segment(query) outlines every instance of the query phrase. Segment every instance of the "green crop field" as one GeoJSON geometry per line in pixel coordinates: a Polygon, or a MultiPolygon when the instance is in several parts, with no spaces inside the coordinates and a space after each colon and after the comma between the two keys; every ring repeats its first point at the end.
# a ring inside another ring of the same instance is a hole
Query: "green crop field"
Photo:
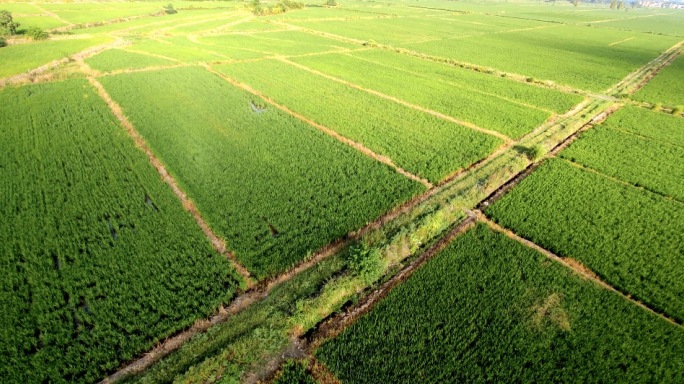
{"type": "Polygon", "coordinates": [[[680,118],[666,114],[650,111],[646,109],[628,106],[622,108],[614,113],[602,126],[613,129],[629,132],[662,143],[684,147],[684,121],[680,118]]]}
{"type": "Polygon", "coordinates": [[[684,76],[684,59],[680,55],[671,65],[667,67],[655,78],[634,96],[637,100],[649,102],[655,104],[662,104],[673,107],[678,106],[683,110],[680,113],[684,112],[684,84],[681,80],[684,76]]]}
{"type": "Polygon", "coordinates": [[[552,160],[533,174],[487,211],[497,222],[559,255],[579,260],[611,284],[679,320],[684,320],[684,260],[680,257],[684,251],[684,207],[681,202],[668,200],[663,197],[573,166],[562,160],[552,160]]]}
{"type": "Polygon", "coordinates": [[[0,91],[0,133],[0,184],[2,220],[0,224],[2,285],[0,300],[3,307],[0,376],[4,382],[33,382],[50,381],[93,382],[125,361],[152,347],[156,342],[208,315],[218,304],[228,301],[235,294],[239,281],[226,259],[215,253],[195,223],[127,136],[93,88],[84,79],[0,91]]]}
{"type": "Polygon", "coordinates": [[[345,383],[542,382],[585,382],[676,382],[682,380],[684,335],[677,326],[670,325],[617,296],[575,275],[541,255],[481,225],[465,234],[376,306],[372,313],[358,321],[333,341],[322,346],[315,354],[345,383]]]}
{"type": "Polygon", "coordinates": [[[177,64],[176,62],[158,57],[117,49],[111,49],[103,52],[86,60],[87,64],[94,70],[105,72],[110,72],[118,70],[137,69],[158,66],[165,66],[177,64]]]}
{"type": "MultiPolygon", "coordinates": [[[[680,146],[669,144],[606,127],[600,127],[586,133],[566,150],[561,153],[562,157],[635,185],[642,186],[652,191],[684,202],[684,191],[682,183],[684,179],[684,148],[680,146]]],[[[684,120],[677,129],[684,131],[684,120]]]]}
{"type": "Polygon", "coordinates": [[[684,382],[684,75],[684,0],[667,1],[369,0],[168,0],[0,0],[0,305],[0,383],[236,383],[663,382],[684,382]]]}
{"type": "Polygon", "coordinates": [[[155,72],[105,77],[100,80],[114,98],[120,101],[124,110],[172,173],[176,175],[212,226],[226,239],[241,261],[260,278],[271,276],[291,266],[311,252],[369,221],[421,190],[422,186],[407,179],[388,168],[338,143],[299,121],[273,108],[266,107],[261,113],[253,110],[255,99],[245,92],[230,86],[227,82],[201,68],[181,68],[155,72]],[[150,102],[143,104],[137,102],[142,96],[150,102]],[[158,115],[159,110],[167,111],[164,115],[158,115]]]}
{"type": "Polygon", "coordinates": [[[255,63],[241,63],[218,66],[219,70],[228,76],[251,85],[284,105],[349,138],[365,145],[375,152],[389,157],[400,167],[434,181],[439,181],[450,173],[479,159],[491,151],[501,140],[483,133],[440,119],[424,113],[309,73],[292,65],[274,60],[255,63]],[[282,76],[270,78],[263,77],[262,73],[278,73],[282,76]],[[298,92],[293,93],[293,83],[298,92]]]}

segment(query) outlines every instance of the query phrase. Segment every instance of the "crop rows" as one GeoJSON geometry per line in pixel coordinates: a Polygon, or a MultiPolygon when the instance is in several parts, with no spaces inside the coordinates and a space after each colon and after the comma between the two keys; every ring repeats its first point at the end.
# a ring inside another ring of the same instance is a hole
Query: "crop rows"
{"type": "Polygon", "coordinates": [[[246,83],[291,109],[357,142],[361,143],[375,152],[390,158],[400,167],[436,183],[451,173],[476,161],[485,156],[501,143],[499,139],[429,115],[315,75],[291,65],[277,61],[261,61],[257,63],[239,63],[217,66],[218,70],[230,77],[246,83]],[[264,76],[267,72],[279,76],[264,76]]]}
{"type": "Polygon", "coordinates": [[[348,328],[339,336],[323,345],[315,354],[345,383],[542,382],[677,382],[683,379],[684,363],[680,357],[684,352],[684,335],[678,327],[668,323],[571,272],[540,254],[481,225],[458,238],[446,249],[394,290],[367,315],[348,328]]]}
{"type": "Polygon", "coordinates": [[[680,56],[669,65],[661,70],[658,75],[636,94],[634,98],[637,100],[644,101],[654,104],[662,104],[673,107],[684,105],[684,69],[684,56],[680,56]]]}
{"type": "Polygon", "coordinates": [[[155,66],[172,65],[176,63],[173,61],[140,53],[130,52],[119,49],[110,49],[96,55],[86,60],[86,63],[92,68],[98,71],[107,72],[126,69],[138,69],[155,66]]]}
{"type": "MultiPolygon", "coordinates": [[[[567,149],[560,153],[562,157],[638,186],[642,186],[657,193],[667,196],[671,196],[680,201],[684,201],[684,190],[682,183],[684,179],[684,148],[668,144],[605,127],[599,127],[585,133],[567,149]]],[[[684,120],[681,127],[684,128],[684,120]]]]}
{"type": "Polygon", "coordinates": [[[684,205],[676,201],[667,200],[660,196],[575,167],[562,160],[551,160],[524,180],[508,194],[486,211],[495,221],[560,256],[577,259],[616,288],[681,322],[684,318],[684,260],[680,257],[684,251],[684,205]]]}
{"type": "Polygon", "coordinates": [[[619,31],[565,25],[538,31],[534,30],[485,36],[467,39],[447,40],[405,45],[405,47],[421,52],[495,68],[505,71],[527,75],[537,79],[549,80],[587,90],[602,91],[619,81],[629,73],[653,59],[659,54],[678,42],[677,38],[619,31]],[[611,44],[631,37],[635,38],[616,45],[611,44]]]}
{"type": "MultiPolygon", "coordinates": [[[[511,89],[527,88],[519,93],[539,101],[544,96],[549,96],[579,102],[581,98],[564,94],[560,92],[543,89],[469,71],[457,69],[407,56],[379,51],[372,51],[369,56],[366,52],[358,52],[358,57],[346,55],[321,55],[292,59],[296,62],[354,83],[419,105],[500,133],[515,138],[520,137],[541,124],[551,116],[549,112],[531,108],[527,105],[518,104],[505,98],[511,89]],[[404,57],[408,64],[399,63],[399,68],[409,66],[417,60],[433,71],[423,72],[409,73],[392,66],[393,62],[401,61],[404,57]],[[378,64],[364,60],[365,55],[377,59],[378,64]],[[386,62],[382,53],[391,58],[386,62]],[[470,84],[471,77],[477,80],[470,84]],[[473,89],[483,85],[487,82],[487,86],[473,89]],[[435,72],[443,75],[436,77],[435,72]]],[[[528,101],[521,98],[523,103],[528,101]]]]}
{"type": "Polygon", "coordinates": [[[111,38],[103,37],[92,37],[94,38],[67,40],[47,41],[28,44],[19,44],[5,47],[0,50],[0,62],[2,62],[2,66],[0,66],[0,78],[16,75],[29,70],[34,69],[55,60],[63,59],[68,55],[75,54],[88,48],[113,41],[111,38]]]}
{"type": "Polygon", "coordinates": [[[391,169],[340,143],[298,120],[272,108],[262,105],[260,101],[201,68],[192,67],[104,77],[100,80],[114,100],[118,101],[132,122],[198,207],[203,216],[215,231],[225,239],[240,261],[260,279],[282,271],[305,258],[307,254],[376,218],[384,212],[421,191],[423,187],[396,173],[391,169]],[[142,104],[137,102],[142,98],[148,102],[142,104]]]}
{"type": "Polygon", "coordinates": [[[123,362],[149,349],[158,341],[208,315],[220,304],[230,300],[241,282],[227,260],[215,252],[195,223],[119,125],[94,90],[84,80],[70,80],[65,82],[0,90],[0,196],[0,252],[3,256],[0,265],[0,305],[3,309],[0,319],[0,382],[94,382],[123,362]]]}
{"type": "Polygon", "coordinates": [[[684,122],[681,118],[662,113],[657,113],[641,108],[630,106],[625,106],[617,111],[606,121],[601,125],[605,127],[629,132],[664,143],[684,147],[684,122]]]}

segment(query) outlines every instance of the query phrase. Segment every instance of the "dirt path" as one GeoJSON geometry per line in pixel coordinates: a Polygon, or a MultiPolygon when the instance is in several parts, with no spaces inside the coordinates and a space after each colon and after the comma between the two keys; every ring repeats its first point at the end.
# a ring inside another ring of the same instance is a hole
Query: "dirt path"
{"type": "Polygon", "coordinates": [[[95,88],[100,96],[105,102],[138,147],[147,155],[148,159],[181,202],[183,206],[193,217],[203,232],[217,252],[229,259],[232,265],[245,281],[248,287],[254,284],[247,269],[238,262],[234,254],[228,250],[224,241],[217,236],[201,216],[196,206],[181,189],[176,181],[167,171],[165,167],[162,163],[151,150],[141,135],[135,129],[123,112],[119,104],[114,101],[101,84],[95,77],[97,73],[81,60],[77,59],[83,71],[88,76],[88,80],[95,88]]]}
{"type": "Polygon", "coordinates": [[[204,67],[210,72],[215,74],[235,86],[257,96],[269,104],[290,115],[314,127],[341,142],[376,160],[393,168],[397,172],[412,180],[420,183],[429,189],[434,185],[427,180],[411,173],[396,165],[390,158],[376,153],[362,144],[354,141],[343,136],[331,129],[317,123],[306,117],[295,112],[284,106],[277,103],[263,94],[247,85],[230,78],[213,69],[208,64],[204,67]]]}
{"type": "Polygon", "coordinates": [[[392,96],[370,89],[358,85],[347,81],[324,73],[291,61],[283,57],[277,57],[278,60],[314,74],[339,83],[365,92],[384,99],[389,100],[415,110],[421,112],[431,115],[440,119],[448,121],[471,129],[488,135],[496,137],[502,140],[506,143],[512,142],[511,138],[498,132],[480,127],[474,124],[443,114],[439,112],[422,107],[392,96]]]}
{"type": "Polygon", "coordinates": [[[475,211],[478,221],[486,224],[491,228],[496,231],[504,234],[510,238],[528,247],[533,249],[542,254],[551,260],[561,264],[570,269],[584,278],[598,285],[607,290],[614,292],[626,300],[672,324],[684,329],[683,325],[668,317],[664,314],[656,311],[639,301],[633,299],[629,294],[625,294],[604,281],[597,275],[587,267],[577,260],[558,256],[536,244],[495,223],[485,216],[480,210],[475,211]]]}

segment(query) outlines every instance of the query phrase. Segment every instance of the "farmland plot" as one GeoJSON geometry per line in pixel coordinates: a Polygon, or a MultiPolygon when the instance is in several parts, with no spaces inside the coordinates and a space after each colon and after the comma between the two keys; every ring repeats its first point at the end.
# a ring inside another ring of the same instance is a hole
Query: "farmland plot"
{"type": "Polygon", "coordinates": [[[293,59],[295,62],[354,83],[445,114],[476,125],[497,131],[513,138],[518,138],[544,122],[551,117],[551,112],[537,109],[533,106],[511,100],[506,97],[510,88],[515,89],[526,87],[529,94],[534,94],[538,89],[538,99],[544,94],[556,96],[554,93],[566,96],[570,99],[582,99],[564,94],[506,80],[491,76],[487,76],[499,82],[490,88],[473,89],[476,85],[464,79],[457,79],[461,72],[469,72],[462,76],[477,78],[476,74],[471,75],[472,71],[452,69],[437,63],[424,62],[429,66],[433,65],[449,75],[442,77],[423,72],[408,72],[383,64],[367,61],[362,58],[365,52],[360,52],[359,57],[344,55],[320,55],[293,59]]]}
{"type": "Polygon", "coordinates": [[[564,25],[537,31],[533,30],[507,33],[464,39],[446,39],[430,42],[404,45],[407,48],[425,53],[491,67],[501,70],[526,75],[538,79],[550,80],[578,88],[594,91],[603,91],[678,42],[678,38],[667,36],[659,36],[613,30],[564,25]]]}
{"type": "Polygon", "coordinates": [[[190,216],[148,162],[146,156],[137,149],[97,94],[83,79],[0,90],[0,210],[0,280],[0,306],[3,310],[0,321],[0,382],[95,382],[127,360],[151,348],[157,342],[207,316],[221,304],[231,299],[241,282],[227,260],[216,253],[190,216]]]}
{"type": "Polygon", "coordinates": [[[680,55],[673,63],[661,70],[659,74],[653,79],[643,88],[633,97],[637,100],[649,102],[653,104],[661,104],[673,107],[684,105],[684,56],[680,55]]]}
{"type": "Polygon", "coordinates": [[[684,252],[684,204],[666,199],[658,195],[626,185],[575,167],[562,160],[551,160],[524,180],[510,192],[486,211],[495,221],[560,256],[574,258],[586,265],[613,286],[652,307],[680,321],[684,320],[684,260],[681,256],[684,252]]]}
{"type": "Polygon", "coordinates": [[[209,224],[222,236],[241,262],[259,278],[273,276],[305,258],[307,254],[359,227],[423,189],[421,185],[408,180],[391,169],[342,144],[299,121],[269,106],[264,106],[255,98],[201,68],[182,68],[159,71],[103,77],[101,83],[121,105],[133,123],[196,204],[209,224]],[[144,104],[138,102],[141,98],[148,101],[144,104]]]}
{"type": "Polygon", "coordinates": [[[345,383],[538,382],[674,382],[683,380],[684,331],[589,281],[583,279],[542,255],[481,225],[458,238],[446,249],[394,290],[369,313],[319,349],[315,354],[345,383]]]}
{"type": "Polygon", "coordinates": [[[614,113],[601,125],[610,128],[630,132],[660,142],[684,147],[684,122],[681,118],[632,106],[625,106],[614,113]]]}
{"type": "Polygon", "coordinates": [[[69,55],[75,54],[88,48],[111,42],[113,39],[106,37],[95,37],[87,39],[81,39],[54,41],[46,41],[24,44],[19,44],[5,47],[0,50],[0,62],[2,62],[2,66],[0,66],[0,78],[16,75],[29,70],[34,69],[55,60],[63,59],[69,55]]]}
{"type": "Polygon", "coordinates": [[[170,60],[143,54],[133,52],[129,52],[121,49],[110,49],[96,55],[86,60],[86,63],[93,69],[98,71],[107,72],[126,69],[138,69],[155,66],[173,65],[177,63],[170,60]]]}
{"type": "Polygon", "coordinates": [[[218,66],[217,69],[228,76],[248,84],[287,107],[353,140],[361,143],[375,152],[390,158],[400,167],[435,182],[441,180],[449,174],[476,161],[485,156],[501,143],[500,139],[429,115],[333,81],[315,75],[286,63],[275,61],[263,61],[256,63],[238,63],[218,66]],[[269,73],[278,73],[279,76],[264,76],[269,73]]]}
{"type": "Polygon", "coordinates": [[[654,192],[672,197],[684,203],[684,148],[655,141],[625,132],[603,127],[599,127],[585,133],[567,149],[562,152],[561,156],[632,184],[642,186],[654,192]]]}

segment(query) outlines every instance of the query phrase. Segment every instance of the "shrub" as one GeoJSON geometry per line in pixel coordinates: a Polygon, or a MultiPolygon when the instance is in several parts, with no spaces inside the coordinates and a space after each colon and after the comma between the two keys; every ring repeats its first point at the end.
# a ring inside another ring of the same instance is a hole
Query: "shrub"
{"type": "Polygon", "coordinates": [[[6,40],[2,37],[0,37],[0,48],[3,47],[5,47],[7,45],[6,40]]]}
{"type": "Polygon", "coordinates": [[[330,7],[336,7],[337,5],[337,4],[336,0],[327,0],[325,4],[323,5],[330,7]]]}
{"type": "Polygon", "coordinates": [[[675,115],[682,115],[680,114],[684,113],[684,105],[677,105],[679,106],[674,107],[672,111],[672,114],[675,115]]]}
{"type": "Polygon", "coordinates": [[[28,36],[35,40],[44,40],[48,39],[49,36],[47,32],[41,28],[32,26],[27,29],[26,34],[28,36]]]}

